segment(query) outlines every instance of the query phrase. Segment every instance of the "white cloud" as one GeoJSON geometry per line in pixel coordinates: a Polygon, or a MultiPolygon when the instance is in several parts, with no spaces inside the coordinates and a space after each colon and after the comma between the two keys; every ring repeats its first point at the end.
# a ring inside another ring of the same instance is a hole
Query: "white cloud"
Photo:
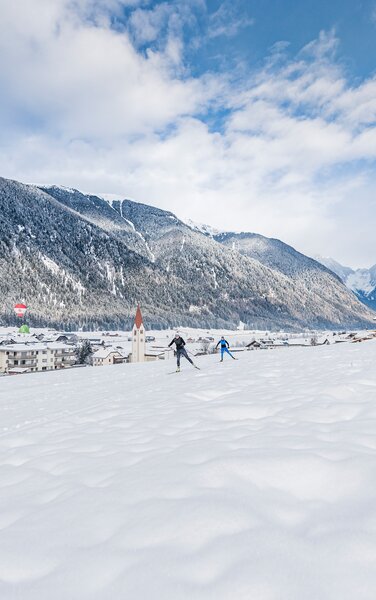
{"type": "Polygon", "coordinates": [[[162,128],[182,114],[194,112],[208,100],[206,88],[199,80],[182,81],[172,76],[169,69],[171,61],[177,61],[176,48],[169,46],[163,56],[154,52],[145,57],[137,53],[130,42],[127,34],[114,31],[107,25],[98,26],[79,18],[77,13],[67,10],[69,3],[60,1],[60,12],[55,8],[43,11],[44,0],[37,0],[33,2],[35,13],[41,14],[41,19],[31,20],[24,14],[22,23],[16,19],[13,9],[4,7],[0,44],[0,63],[3,82],[7,90],[7,106],[38,122],[44,124],[56,134],[72,137],[106,137],[114,135],[139,134],[149,128],[162,128]]]}
{"type": "Polygon", "coordinates": [[[174,211],[178,215],[223,228],[250,230],[278,237],[311,254],[331,254],[340,261],[356,265],[375,263],[373,238],[376,222],[374,192],[376,178],[371,167],[376,162],[375,78],[351,86],[335,58],[336,39],[333,32],[321,35],[292,61],[275,54],[260,71],[250,74],[248,80],[235,84],[228,74],[190,77],[184,64],[183,25],[193,14],[167,3],[151,10],[136,3],[125,21],[121,8],[131,2],[106,1],[33,0],[33,8],[27,0],[12,3],[0,0],[0,71],[4,90],[0,98],[0,171],[3,176],[41,183],[61,183],[95,193],[107,193],[126,196],[174,211]],[[217,109],[224,126],[213,131],[199,115],[209,109],[217,109]],[[163,27],[164,43],[139,53],[136,45],[155,41],[163,27]],[[117,10],[124,26],[113,28],[109,12],[117,10]]]}
{"type": "Polygon", "coordinates": [[[226,1],[222,2],[217,10],[209,16],[209,25],[207,34],[209,38],[214,38],[222,36],[231,37],[235,36],[239,30],[249,27],[254,24],[254,19],[249,18],[241,12],[237,3],[226,1]]]}

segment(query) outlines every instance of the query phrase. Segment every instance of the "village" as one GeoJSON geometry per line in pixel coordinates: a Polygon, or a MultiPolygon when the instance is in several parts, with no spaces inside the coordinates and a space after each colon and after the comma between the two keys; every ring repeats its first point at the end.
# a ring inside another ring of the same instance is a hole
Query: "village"
{"type": "MultiPolygon", "coordinates": [[[[4,328],[0,329],[0,376],[15,375],[88,366],[98,367],[128,363],[148,362],[174,359],[174,351],[169,345],[176,330],[146,331],[139,305],[136,311],[132,332],[78,332],[72,333],[46,329],[31,330],[23,324],[19,329],[4,328]]],[[[235,331],[205,330],[178,328],[179,332],[185,339],[189,353],[195,357],[216,353],[216,345],[222,334],[226,336],[233,353],[261,350],[273,350],[297,347],[308,347],[342,343],[360,343],[376,337],[376,331],[307,332],[295,333],[259,331],[246,331],[242,325],[235,331]]]]}

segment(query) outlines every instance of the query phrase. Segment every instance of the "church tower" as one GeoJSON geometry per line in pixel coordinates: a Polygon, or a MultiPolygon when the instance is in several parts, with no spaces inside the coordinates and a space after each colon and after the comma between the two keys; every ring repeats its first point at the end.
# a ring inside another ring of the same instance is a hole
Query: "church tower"
{"type": "Polygon", "coordinates": [[[141,312],[139,304],[137,308],[134,326],[133,325],[132,340],[132,363],[137,362],[145,362],[145,330],[141,312]]]}

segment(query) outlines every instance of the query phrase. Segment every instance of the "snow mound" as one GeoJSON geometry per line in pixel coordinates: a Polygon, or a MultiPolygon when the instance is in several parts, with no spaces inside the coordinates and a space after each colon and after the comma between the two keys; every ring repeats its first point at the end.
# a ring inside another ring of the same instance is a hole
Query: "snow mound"
{"type": "Polygon", "coordinates": [[[376,404],[376,342],[242,353],[237,361],[218,362],[218,355],[200,358],[201,371],[195,371],[185,362],[181,374],[168,375],[174,368],[174,361],[85,369],[1,379],[0,424],[0,596],[2,600],[105,600],[127,598],[131,600],[336,600],[374,600],[376,587],[376,404]]]}

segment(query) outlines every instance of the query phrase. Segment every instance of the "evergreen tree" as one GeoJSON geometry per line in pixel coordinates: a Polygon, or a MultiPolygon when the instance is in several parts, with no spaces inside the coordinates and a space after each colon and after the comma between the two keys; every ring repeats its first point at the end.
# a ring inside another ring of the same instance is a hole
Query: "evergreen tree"
{"type": "Polygon", "coordinates": [[[93,350],[91,344],[89,340],[84,339],[80,344],[77,349],[76,354],[76,364],[89,364],[93,353],[93,350]]]}

